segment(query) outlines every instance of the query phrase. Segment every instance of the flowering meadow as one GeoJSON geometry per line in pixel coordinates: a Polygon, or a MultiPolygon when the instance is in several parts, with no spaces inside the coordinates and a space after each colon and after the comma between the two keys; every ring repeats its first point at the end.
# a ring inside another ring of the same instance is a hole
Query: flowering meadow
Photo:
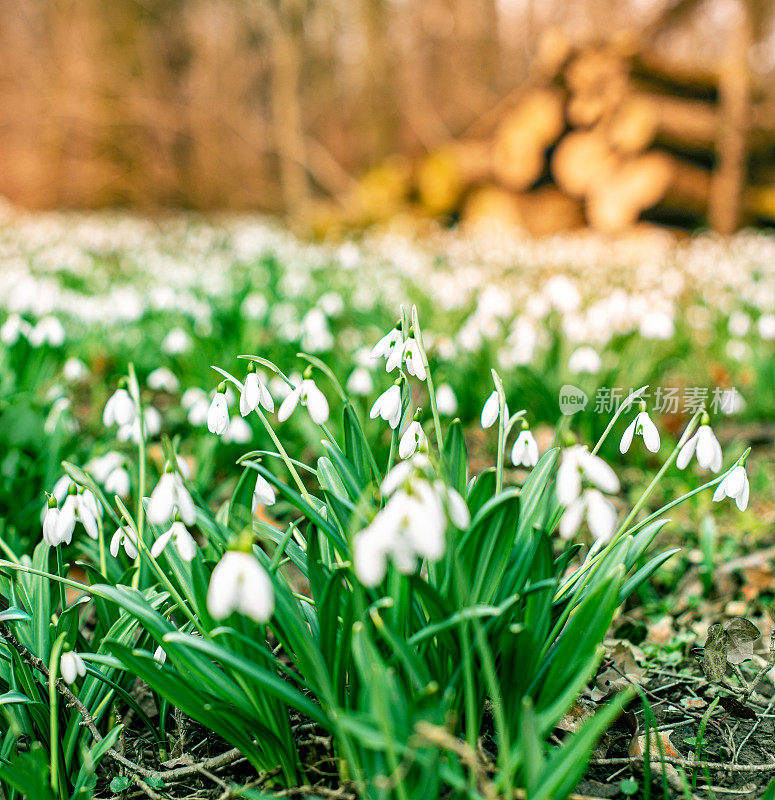
{"type": "Polygon", "coordinates": [[[605,785],[617,796],[713,797],[713,786],[763,793],[775,767],[751,747],[771,729],[773,645],[759,640],[772,626],[775,579],[768,560],[750,561],[773,543],[773,413],[775,409],[775,237],[747,231],[725,241],[706,234],[681,242],[649,230],[615,242],[577,233],[531,242],[499,229],[414,235],[390,228],[342,242],[307,243],[273,222],[251,217],[141,219],[130,215],[3,213],[0,238],[0,798],[176,797],[561,798],[605,785]],[[724,568],[738,559],[745,581],[724,568]]]}

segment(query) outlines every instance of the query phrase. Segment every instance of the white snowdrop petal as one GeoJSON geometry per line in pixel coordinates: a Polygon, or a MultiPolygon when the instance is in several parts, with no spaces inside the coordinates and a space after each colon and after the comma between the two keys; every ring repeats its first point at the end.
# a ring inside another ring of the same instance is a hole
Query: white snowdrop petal
{"type": "Polygon", "coordinates": [[[698,445],[698,436],[696,433],[683,445],[676,459],[676,466],[682,470],[688,465],[698,445]]]}
{"type": "Polygon", "coordinates": [[[623,454],[629,451],[632,442],[636,427],[637,421],[637,417],[628,425],[623,434],[620,443],[620,452],[623,454]]]}
{"type": "Polygon", "coordinates": [[[492,426],[498,418],[499,414],[499,401],[497,391],[494,391],[488,398],[483,407],[481,417],[481,427],[486,429],[492,426]]]}

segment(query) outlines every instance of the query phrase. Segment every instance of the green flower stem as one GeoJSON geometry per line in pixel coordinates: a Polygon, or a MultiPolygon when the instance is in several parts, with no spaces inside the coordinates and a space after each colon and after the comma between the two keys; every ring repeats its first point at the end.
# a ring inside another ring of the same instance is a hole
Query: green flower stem
{"type": "MultiPolygon", "coordinates": [[[[128,364],[129,390],[137,409],[139,431],[138,444],[138,475],[136,521],[136,531],[139,542],[143,540],[145,524],[145,512],[143,503],[146,487],[146,432],[144,416],[139,385],[133,363],[128,364]]],[[[132,582],[133,588],[138,588],[140,584],[142,564],[139,551],[135,563],[136,569],[132,582]]]]}
{"type": "Polygon", "coordinates": [[[440,421],[435,394],[435,390],[426,349],[424,343],[421,328],[419,322],[416,306],[412,306],[412,324],[416,340],[426,374],[426,381],[434,424],[435,435],[440,458],[442,457],[443,451],[443,440],[440,421]]]}
{"type": "Polygon", "coordinates": [[[49,692],[50,728],[50,777],[52,790],[58,794],[58,784],[59,744],[58,693],[56,687],[60,659],[67,633],[63,631],[56,640],[52,649],[49,662],[48,688],[49,692]]]}
{"type": "MultiPolygon", "coordinates": [[[[55,546],[57,566],[57,574],[61,577],[66,577],[61,545],[60,545],[56,547],[55,546]]],[[[61,608],[61,613],[64,614],[67,606],[67,602],[66,587],[61,583],[59,583],[59,588],[61,608]]]]}
{"type": "Polygon", "coordinates": [[[505,417],[506,409],[505,393],[503,387],[501,379],[495,370],[491,370],[495,384],[499,403],[498,432],[498,448],[496,464],[496,487],[495,491],[496,495],[502,491],[503,483],[504,457],[506,430],[506,421],[505,417]]]}
{"type": "Polygon", "coordinates": [[[257,413],[290,473],[296,484],[301,494],[310,506],[314,505],[309,494],[291,460],[268,420],[261,409],[257,406],[256,413],[257,413]]]}
{"type": "Polygon", "coordinates": [[[98,544],[99,554],[100,570],[103,576],[107,577],[107,566],[105,542],[104,527],[102,522],[102,518],[98,516],[96,521],[98,529],[98,544]]]}

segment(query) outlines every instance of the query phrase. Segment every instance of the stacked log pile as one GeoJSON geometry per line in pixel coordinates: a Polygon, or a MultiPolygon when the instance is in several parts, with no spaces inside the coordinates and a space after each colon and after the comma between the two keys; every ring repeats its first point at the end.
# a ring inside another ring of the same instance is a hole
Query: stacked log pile
{"type": "Polygon", "coordinates": [[[686,227],[708,225],[726,233],[738,225],[775,217],[775,107],[754,84],[731,78],[723,66],[717,74],[696,74],[659,63],[658,67],[631,42],[618,41],[573,49],[567,45],[553,56],[552,68],[537,69],[533,81],[459,138],[442,145],[415,161],[401,160],[372,172],[360,185],[390,184],[390,197],[374,197],[357,211],[369,219],[382,218],[401,209],[469,224],[488,217],[523,227],[537,235],[585,225],[608,233],[627,229],[643,219],[686,227]]]}

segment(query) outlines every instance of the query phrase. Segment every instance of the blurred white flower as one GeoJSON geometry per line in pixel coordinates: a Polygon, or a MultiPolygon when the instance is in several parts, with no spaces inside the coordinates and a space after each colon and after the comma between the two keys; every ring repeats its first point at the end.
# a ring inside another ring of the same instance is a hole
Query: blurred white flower
{"type": "Polygon", "coordinates": [[[531,467],[537,464],[539,457],[539,450],[537,442],[529,428],[524,428],[520,433],[512,448],[511,455],[512,463],[516,466],[521,466],[531,467]]]}
{"type": "Polygon", "coordinates": [[[401,459],[407,459],[414,455],[418,449],[422,450],[426,444],[426,438],[421,425],[416,419],[407,425],[399,443],[399,455],[401,459]]]}
{"type": "Polygon", "coordinates": [[[749,499],[749,483],[746,471],[744,465],[738,465],[727,475],[722,480],[717,487],[712,498],[714,502],[718,502],[725,497],[729,497],[735,500],[738,508],[742,511],[746,510],[749,499]]]}
{"type": "Polygon", "coordinates": [[[751,324],[751,319],[749,315],[742,311],[735,311],[730,316],[728,322],[728,330],[731,335],[737,337],[743,337],[749,332],[751,324]]]}
{"type": "Polygon", "coordinates": [[[151,524],[159,526],[172,519],[176,509],[184,523],[192,526],[196,520],[196,513],[194,503],[179,474],[175,472],[165,472],[159,480],[150,497],[147,508],[147,518],[151,524]]]}
{"type": "Polygon", "coordinates": [[[223,434],[229,426],[229,415],[227,401],[224,391],[219,389],[214,395],[208,410],[207,421],[208,430],[212,433],[219,435],[223,434]]]}
{"type": "Polygon", "coordinates": [[[450,385],[446,383],[441,383],[436,390],[436,397],[437,409],[439,413],[444,416],[453,416],[457,413],[458,407],[458,402],[454,391],[450,385]]]}
{"type": "Polygon", "coordinates": [[[66,381],[72,383],[82,379],[87,375],[88,369],[86,365],[81,359],[74,357],[70,357],[65,362],[63,369],[63,376],[66,381]]]}
{"type": "Polygon", "coordinates": [[[641,410],[625,430],[620,442],[620,453],[626,453],[629,449],[635,434],[642,436],[645,446],[650,452],[655,453],[660,449],[660,437],[659,432],[656,426],[650,418],[645,410],[641,410]]]}
{"type": "Polygon", "coordinates": [[[336,342],[329,328],[327,317],[320,308],[312,308],[305,314],[300,323],[302,331],[301,346],[304,351],[312,353],[323,352],[330,350],[336,342]]]}
{"type": "Polygon", "coordinates": [[[609,542],[615,531],[617,515],[613,503],[602,495],[597,489],[590,488],[585,490],[581,495],[571,502],[565,510],[560,521],[559,532],[561,537],[565,539],[572,538],[577,532],[586,513],[587,524],[594,538],[604,544],[609,542]]]}
{"type": "Polygon", "coordinates": [[[120,386],[108,400],[105,406],[103,414],[103,424],[107,427],[111,426],[115,424],[120,426],[130,424],[134,421],[137,412],[134,401],[126,388],[120,386]]]}
{"type": "Polygon", "coordinates": [[[762,339],[769,340],[775,339],[775,314],[764,314],[757,320],[757,329],[762,339]]]}
{"type": "Polygon", "coordinates": [[[154,558],[158,557],[168,544],[172,541],[182,560],[189,563],[194,557],[196,553],[196,543],[182,521],[176,520],[172,524],[168,530],[157,538],[153,544],[151,549],[151,553],[154,558]]]}
{"type": "Polygon", "coordinates": [[[176,327],[169,331],[161,343],[161,348],[163,352],[169,355],[176,355],[186,353],[191,349],[192,345],[190,337],[182,328],[176,327]]]}
{"type": "Polygon", "coordinates": [[[396,428],[400,421],[402,409],[402,404],[401,391],[398,384],[393,384],[377,398],[370,411],[370,418],[374,419],[378,416],[387,421],[392,429],[396,428]]]}
{"type": "Polygon", "coordinates": [[[177,392],[180,387],[180,383],[177,377],[169,368],[163,366],[155,369],[148,375],[147,382],[148,387],[155,391],[163,391],[171,394],[177,392]]]}
{"type": "Polygon", "coordinates": [[[682,447],[677,457],[676,464],[679,469],[685,469],[692,457],[696,453],[697,462],[701,469],[709,469],[717,474],[721,470],[723,457],[720,445],[710,426],[706,424],[701,424],[697,431],[682,447]]]}
{"type": "Polygon", "coordinates": [[[235,551],[227,551],[216,566],[211,576],[207,596],[207,607],[210,614],[216,620],[223,619],[235,611],[260,623],[266,622],[272,615],[274,608],[274,595],[271,581],[267,573],[255,557],[251,554],[235,551]]]}
{"type": "MultiPolygon", "coordinates": [[[[153,406],[149,405],[144,407],[143,412],[145,435],[147,439],[153,438],[161,431],[162,419],[160,412],[153,406]]],[[[139,443],[141,437],[140,418],[136,416],[133,422],[120,426],[116,434],[117,440],[121,442],[133,441],[135,444],[139,443]]]]}
{"type": "Polygon", "coordinates": [[[555,275],[547,281],[544,287],[543,292],[545,296],[553,306],[562,312],[569,312],[573,311],[579,307],[581,303],[581,297],[579,292],[574,283],[566,275],[555,275]]]}
{"type": "Polygon", "coordinates": [[[14,313],[9,316],[0,328],[0,339],[5,344],[9,346],[15,344],[21,336],[28,337],[33,327],[18,314],[14,313]]]}
{"type": "Polygon", "coordinates": [[[47,343],[54,347],[59,347],[65,342],[65,331],[63,326],[58,318],[51,316],[46,316],[39,320],[28,334],[27,337],[30,343],[35,348],[47,343]]]}
{"type": "Polygon", "coordinates": [[[68,684],[72,684],[80,677],[85,676],[86,672],[85,664],[81,656],[75,651],[63,652],[60,658],[60,672],[63,680],[68,684]]]}
{"type": "Polygon", "coordinates": [[[364,367],[360,366],[354,369],[349,376],[346,385],[347,393],[358,396],[366,396],[372,393],[374,387],[372,375],[369,370],[364,367]]]}
{"type": "Polygon", "coordinates": [[[558,501],[563,505],[568,506],[581,495],[582,477],[601,490],[608,493],[614,493],[619,491],[620,483],[612,468],[600,457],[589,452],[586,446],[576,445],[564,450],[557,474],[556,489],[558,501]]]}
{"type": "Polygon", "coordinates": [[[251,441],[253,437],[253,430],[246,420],[241,417],[231,417],[226,430],[223,435],[223,442],[228,443],[244,444],[251,441]]]}
{"type": "Polygon", "coordinates": [[[299,403],[307,408],[314,422],[320,425],[328,421],[329,411],[328,403],[324,395],[311,378],[306,378],[301,381],[300,385],[289,394],[283,401],[278,412],[278,421],[285,422],[299,403]]]}
{"type": "Polygon", "coordinates": [[[655,310],[648,313],[641,319],[640,328],[640,332],[643,337],[647,339],[654,339],[667,340],[672,338],[675,332],[673,319],[671,315],[661,310],[655,310]]]}
{"type": "Polygon", "coordinates": [[[104,487],[107,494],[112,495],[117,495],[123,498],[128,496],[130,491],[130,476],[128,471],[122,467],[118,467],[110,472],[104,482],[104,487]]]}
{"type": "Polygon", "coordinates": [[[568,367],[570,371],[575,374],[580,373],[597,374],[603,364],[598,353],[592,348],[588,346],[582,346],[574,351],[569,358],[568,367]]]}
{"type": "Polygon", "coordinates": [[[243,316],[249,319],[258,319],[265,316],[269,307],[268,302],[263,295],[256,293],[251,293],[246,296],[241,305],[241,312],[243,316]]]}
{"type": "Polygon", "coordinates": [[[117,557],[120,548],[122,545],[128,557],[132,560],[136,559],[138,554],[137,547],[137,539],[133,530],[128,525],[118,528],[111,539],[110,548],[110,552],[113,557],[117,557]]]}

